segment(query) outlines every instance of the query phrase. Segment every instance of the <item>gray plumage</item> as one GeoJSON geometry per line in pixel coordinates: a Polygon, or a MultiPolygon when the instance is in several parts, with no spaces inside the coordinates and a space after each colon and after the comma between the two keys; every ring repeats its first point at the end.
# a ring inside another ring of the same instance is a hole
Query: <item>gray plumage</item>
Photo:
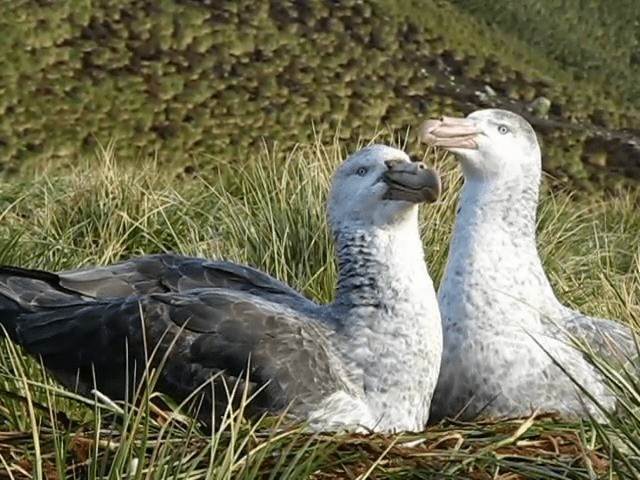
{"type": "MultiPolygon", "coordinates": [[[[41,358],[46,368],[65,385],[86,395],[94,388],[114,399],[127,399],[140,379],[148,357],[152,367],[162,367],[155,388],[181,401],[207,382],[214,386],[203,388],[204,419],[214,406],[219,415],[227,405],[227,392],[248,376],[249,394],[258,392],[247,413],[279,412],[286,408],[295,419],[308,421],[314,429],[363,428],[382,431],[419,430],[426,423],[430,399],[436,381],[442,344],[440,321],[434,289],[426,267],[418,230],[417,203],[436,200],[440,186],[436,173],[410,161],[405,152],[379,145],[365,148],[351,156],[335,174],[329,204],[329,216],[341,268],[335,303],[318,305],[281,282],[253,268],[232,263],[164,254],[136,258],[119,264],[86,270],[53,273],[0,266],[0,321],[10,338],[31,354],[41,358]]],[[[238,403],[241,391],[231,401],[238,403]]]]}
{"type": "Polygon", "coordinates": [[[604,414],[578,388],[570,376],[587,389],[606,410],[615,409],[615,398],[578,343],[610,362],[627,362],[638,352],[630,328],[613,321],[589,317],[566,307],[556,298],[542,265],[536,246],[536,214],[541,174],[541,154],[534,130],[524,119],[513,113],[501,110],[483,110],[471,114],[465,119],[446,118],[427,122],[423,134],[424,142],[443,146],[455,153],[462,167],[465,178],[447,264],[438,295],[443,324],[444,348],[440,376],[433,400],[431,418],[434,422],[447,416],[471,419],[477,417],[526,416],[538,409],[568,417],[583,417],[589,413],[602,420],[604,414]]]}

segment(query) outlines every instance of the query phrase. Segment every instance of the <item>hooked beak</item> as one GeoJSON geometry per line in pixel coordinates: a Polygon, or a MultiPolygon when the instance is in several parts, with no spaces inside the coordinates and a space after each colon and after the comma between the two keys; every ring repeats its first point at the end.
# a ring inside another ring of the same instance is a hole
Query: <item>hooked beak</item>
{"type": "Polygon", "coordinates": [[[384,195],[383,199],[388,200],[408,201],[414,203],[430,203],[434,202],[439,198],[441,191],[441,182],[438,173],[433,169],[427,167],[424,163],[418,162],[408,162],[400,160],[387,160],[386,162],[388,169],[383,175],[383,180],[388,185],[388,190],[384,195]]]}
{"type": "Polygon", "coordinates": [[[478,146],[475,138],[483,132],[470,120],[466,118],[446,117],[439,119],[431,119],[426,121],[420,133],[420,141],[429,145],[438,146],[449,149],[453,148],[472,149],[477,149],[478,146]]]}

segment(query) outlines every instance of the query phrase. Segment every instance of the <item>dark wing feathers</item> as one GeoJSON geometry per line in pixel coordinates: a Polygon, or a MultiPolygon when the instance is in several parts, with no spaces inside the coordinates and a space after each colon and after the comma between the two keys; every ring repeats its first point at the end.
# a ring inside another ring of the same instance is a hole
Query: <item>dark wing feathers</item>
{"type": "Polygon", "coordinates": [[[45,357],[49,355],[60,355],[67,359],[69,368],[86,363],[96,362],[103,358],[111,358],[115,347],[119,340],[126,338],[131,342],[139,342],[142,338],[142,330],[135,300],[130,299],[120,303],[111,303],[107,302],[50,306],[17,315],[16,327],[16,337],[21,345],[30,353],[45,357]]]}
{"type": "Polygon", "coordinates": [[[198,332],[192,336],[188,352],[189,363],[212,369],[219,369],[224,365],[225,372],[236,378],[242,376],[249,365],[250,379],[258,386],[266,385],[261,399],[281,409],[286,402],[295,398],[300,408],[310,408],[338,389],[348,391],[352,389],[340,361],[329,342],[329,332],[319,324],[292,310],[243,293],[212,289],[193,290],[190,295],[153,295],[171,303],[168,314],[173,324],[182,325],[186,332],[198,332]]]}
{"type": "Polygon", "coordinates": [[[8,305],[18,306],[16,305],[39,304],[43,305],[50,304],[59,304],[63,302],[77,302],[79,297],[78,292],[68,290],[60,284],[58,275],[43,271],[1,266],[0,271],[0,306],[7,304],[7,308],[12,308],[8,305]]]}
{"type": "Polygon", "coordinates": [[[293,306],[301,302],[310,303],[303,295],[267,274],[251,267],[223,261],[214,261],[165,253],[134,258],[118,264],[85,270],[65,272],[60,273],[60,285],[83,294],[99,298],[117,297],[130,294],[141,294],[177,292],[206,287],[220,287],[249,292],[262,296],[269,296],[273,300],[293,306]]]}
{"type": "Polygon", "coordinates": [[[149,351],[156,350],[150,362],[153,367],[163,366],[156,387],[180,401],[188,396],[205,381],[217,375],[220,380],[214,387],[217,396],[229,387],[220,383],[237,381],[248,373],[251,388],[264,388],[255,403],[258,409],[279,410],[295,399],[295,409],[306,411],[337,389],[352,390],[352,386],[329,340],[330,333],[319,321],[286,304],[274,303],[270,292],[296,300],[291,303],[310,301],[298,294],[289,296],[288,290],[265,274],[255,275],[251,268],[224,263],[195,261],[189,272],[199,271],[202,279],[209,277],[209,285],[181,291],[180,278],[186,278],[183,265],[165,266],[172,256],[157,256],[153,259],[58,276],[25,270],[10,270],[0,267],[0,323],[9,331],[9,336],[32,354],[40,357],[57,378],[74,388],[69,379],[80,379],[80,392],[87,394],[96,380],[98,389],[115,399],[125,398],[134,386],[126,381],[134,370],[140,377],[149,351]],[[163,281],[175,289],[161,294],[163,281]],[[210,286],[215,280],[226,288],[210,286]],[[153,272],[159,272],[160,281],[153,279],[153,272]],[[108,296],[120,292],[120,297],[108,296]]]}
{"type": "Polygon", "coordinates": [[[351,392],[353,388],[339,358],[329,343],[330,333],[318,324],[294,315],[275,312],[261,313],[251,311],[256,307],[248,302],[234,305],[240,314],[219,323],[215,332],[199,335],[192,344],[190,354],[194,362],[204,366],[227,365],[229,372],[235,376],[241,375],[249,363],[251,375],[260,385],[268,382],[264,393],[270,398],[283,400],[295,398],[301,408],[310,408],[338,389],[351,392]]]}

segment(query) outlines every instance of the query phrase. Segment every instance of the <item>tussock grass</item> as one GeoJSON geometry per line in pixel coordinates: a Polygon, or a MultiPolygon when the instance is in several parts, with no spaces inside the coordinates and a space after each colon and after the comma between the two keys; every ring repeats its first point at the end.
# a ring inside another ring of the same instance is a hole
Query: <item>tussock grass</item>
{"type": "MultiPolygon", "coordinates": [[[[285,425],[275,417],[251,423],[229,413],[221,427],[212,433],[204,432],[166,398],[167,408],[159,408],[144,391],[134,406],[114,405],[104,399],[88,400],[67,392],[43,374],[39,365],[4,340],[0,355],[0,477],[14,478],[444,478],[576,478],[636,478],[640,473],[640,386],[634,372],[620,372],[601,366],[619,390],[624,414],[605,427],[586,422],[568,423],[545,417],[494,422],[440,424],[418,435],[380,436],[307,434],[298,426],[285,425]]],[[[319,141],[290,151],[263,151],[243,164],[218,162],[214,169],[176,178],[153,163],[134,165],[119,163],[109,145],[84,164],[63,173],[47,170],[22,183],[0,183],[0,262],[40,268],[59,269],[109,263],[137,254],[170,251],[246,262],[267,271],[322,302],[331,300],[337,271],[325,219],[325,199],[333,171],[346,155],[336,144],[325,146],[319,141]]],[[[636,214],[640,193],[631,193],[606,201],[600,198],[574,198],[570,193],[545,193],[540,210],[540,250],[557,292],[569,304],[588,313],[637,324],[639,312],[640,216],[636,214]]],[[[423,237],[432,274],[437,285],[444,266],[461,178],[455,162],[427,151],[425,157],[442,171],[446,190],[440,203],[422,208],[423,237]]]]}
{"type": "Polygon", "coordinates": [[[615,5],[598,0],[573,1],[561,0],[527,0],[518,3],[492,4],[475,0],[452,0],[451,3],[522,41],[527,42],[541,57],[555,60],[561,68],[568,72],[577,80],[587,80],[622,102],[636,103],[638,99],[638,85],[632,79],[637,77],[638,67],[634,57],[638,44],[636,17],[627,14],[636,6],[633,1],[619,0],[615,5]]]}

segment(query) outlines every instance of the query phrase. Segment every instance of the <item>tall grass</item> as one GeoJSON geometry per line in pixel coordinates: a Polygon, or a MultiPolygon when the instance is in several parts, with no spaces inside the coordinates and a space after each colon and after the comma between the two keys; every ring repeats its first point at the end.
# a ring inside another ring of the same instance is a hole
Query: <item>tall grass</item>
{"type": "MultiPolygon", "coordinates": [[[[311,435],[270,417],[252,424],[232,414],[214,433],[203,432],[167,398],[168,409],[158,408],[145,393],[133,407],[112,404],[106,399],[85,399],[65,391],[43,374],[40,366],[5,341],[0,356],[0,470],[6,477],[23,478],[431,478],[604,478],[611,475],[632,479],[640,475],[637,408],[640,395],[637,381],[618,381],[621,398],[626,402],[626,418],[613,418],[610,426],[562,422],[546,417],[506,421],[438,425],[421,434],[393,436],[311,435]]],[[[30,178],[0,184],[0,262],[30,267],[60,269],[113,262],[136,254],[171,251],[250,263],[297,287],[322,303],[332,299],[336,268],[325,220],[325,200],[332,173],[346,155],[335,143],[326,147],[319,141],[287,152],[264,150],[245,163],[219,162],[214,169],[178,177],[154,163],[134,165],[119,163],[108,146],[87,162],[62,174],[48,169],[30,178]]],[[[540,213],[540,250],[557,292],[568,304],[589,313],[632,323],[639,318],[640,217],[636,212],[640,194],[633,193],[613,199],[573,198],[571,194],[544,192],[540,213]]],[[[425,157],[441,169],[446,189],[441,202],[422,208],[422,225],[427,257],[436,285],[442,275],[461,177],[454,161],[428,153],[425,157]]]]}

